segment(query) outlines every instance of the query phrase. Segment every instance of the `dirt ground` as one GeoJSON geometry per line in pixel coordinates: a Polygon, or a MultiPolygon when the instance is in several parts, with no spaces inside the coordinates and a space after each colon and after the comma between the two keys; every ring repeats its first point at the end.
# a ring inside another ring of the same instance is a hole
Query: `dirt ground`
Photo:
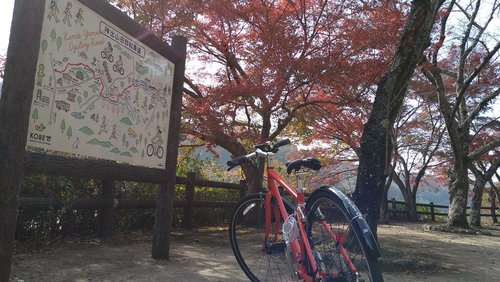
{"type": "MultiPolygon", "coordinates": [[[[235,260],[228,242],[227,230],[220,228],[207,228],[190,231],[178,230],[172,233],[171,259],[167,261],[156,261],[151,258],[151,237],[146,234],[130,235],[103,240],[94,239],[88,240],[65,240],[61,242],[55,242],[35,252],[30,248],[25,248],[21,245],[16,245],[16,253],[13,258],[13,267],[10,281],[193,281],[247,281],[235,260]]],[[[384,254],[384,265],[395,268],[398,272],[384,272],[385,281],[499,281],[500,273],[500,227],[495,225],[487,228],[495,236],[452,234],[433,231],[424,231],[424,223],[399,223],[379,226],[379,238],[384,254]],[[408,271],[404,266],[407,261],[414,262],[408,271]]]]}

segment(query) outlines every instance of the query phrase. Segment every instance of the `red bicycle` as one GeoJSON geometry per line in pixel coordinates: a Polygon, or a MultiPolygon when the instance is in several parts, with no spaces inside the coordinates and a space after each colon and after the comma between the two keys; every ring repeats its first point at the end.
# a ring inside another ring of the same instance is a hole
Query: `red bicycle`
{"type": "Polygon", "coordinates": [[[313,190],[306,202],[304,185],[307,169],[318,170],[322,167],[320,161],[314,158],[300,159],[287,164],[287,173],[296,172],[297,190],[293,189],[276,171],[273,166],[273,156],[280,147],[290,143],[289,138],[273,144],[269,143],[256,145],[253,153],[228,161],[229,170],[246,162],[251,162],[256,159],[266,159],[267,191],[249,195],[240,200],[232,215],[229,231],[231,247],[240,266],[249,279],[255,281],[384,281],[377,259],[380,255],[379,247],[365,219],[352,201],[338,190],[330,186],[323,186],[313,190]],[[287,194],[292,196],[296,204],[294,205],[282,197],[278,188],[280,185],[287,194]]]}

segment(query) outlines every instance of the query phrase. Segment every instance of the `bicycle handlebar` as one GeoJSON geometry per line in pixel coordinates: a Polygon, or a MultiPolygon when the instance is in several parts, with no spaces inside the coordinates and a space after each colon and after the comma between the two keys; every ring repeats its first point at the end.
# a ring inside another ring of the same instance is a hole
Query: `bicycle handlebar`
{"type": "Polygon", "coordinates": [[[231,160],[227,162],[228,167],[229,165],[228,171],[242,164],[243,163],[250,161],[249,155],[244,155],[246,156],[241,156],[231,160]]]}
{"type": "Polygon", "coordinates": [[[227,170],[227,172],[243,163],[250,162],[250,160],[256,157],[265,157],[274,153],[278,152],[279,147],[287,145],[291,143],[290,139],[286,138],[286,139],[281,140],[276,143],[272,146],[268,143],[261,144],[255,145],[256,151],[252,153],[232,159],[226,163],[229,167],[227,170]]]}
{"type": "Polygon", "coordinates": [[[274,144],[273,147],[273,153],[275,149],[276,151],[278,151],[278,148],[289,144],[291,143],[290,139],[286,138],[286,139],[281,140],[274,144]]]}

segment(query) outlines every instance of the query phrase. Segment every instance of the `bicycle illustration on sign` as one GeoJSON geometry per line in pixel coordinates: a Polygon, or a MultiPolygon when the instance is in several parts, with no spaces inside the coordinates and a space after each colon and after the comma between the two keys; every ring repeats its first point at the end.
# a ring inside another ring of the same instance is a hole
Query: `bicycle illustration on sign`
{"type": "Polygon", "coordinates": [[[112,54],[113,50],[113,47],[112,47],[110,42],[108,42],[108,46],[106,47],[105,47],[104,51],[101,52],[101,56],[103,59],[107,59],[109,62],[113,62],[114,58],[112,54]]]}
{"type": "Polygon", "coordinates": [[[147,145],[146,151],[147,155],[151,157],[151,156],[155,155],[159,158],[161,159],[162,158],[164,154],[164,150],[162,146],[163,142],[161,135],[162,131],[160,129],[158,125],[157,128],[157,134],[151,139],[151,143],[147,145]]]}
{"type": "Polygon", "coordinates": [[[122,56],[120,55],[119,54],[119,58],[115,64],[113,64],[113,71],[118,72],[122,75],[124,75],[124,71],[123,64],[122,56]]]}

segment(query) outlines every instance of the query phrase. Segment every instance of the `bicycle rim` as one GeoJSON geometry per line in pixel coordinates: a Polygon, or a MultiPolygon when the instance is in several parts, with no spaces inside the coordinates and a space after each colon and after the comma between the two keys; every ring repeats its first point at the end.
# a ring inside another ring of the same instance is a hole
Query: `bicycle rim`
{"type": "Polygon", "coordinates": [[[273,201],[271,214],[272,214],[270,238],[266,241],[265,238],[265,219],[264,194],[257,194],[248,196],[242,200],[235,210],[231,221],[230,230],[230,241],[235,256],[240,266],[250,280],[255,281],[295,281],[292,277],[292,271],[287,261],[286,254],[286,246],[284,242],[281,227],[283,222],[281,218],[277,213],[277,206],[273,201]]]}
{"type": "Polygon", "coordinates": [[[308,222],[307,231],[320,276],[323,277],[323,281],[383,281],[378,262],[368,254],[360,240],[361,236],[356,232],[351,223],[352,218],[347,214],[342,205],[339,205],[332,196],[322,195],[312,200],[312,204],[308,208],[308,222]],[[321,213],[317,212],[318,208],[321,213]]]}

